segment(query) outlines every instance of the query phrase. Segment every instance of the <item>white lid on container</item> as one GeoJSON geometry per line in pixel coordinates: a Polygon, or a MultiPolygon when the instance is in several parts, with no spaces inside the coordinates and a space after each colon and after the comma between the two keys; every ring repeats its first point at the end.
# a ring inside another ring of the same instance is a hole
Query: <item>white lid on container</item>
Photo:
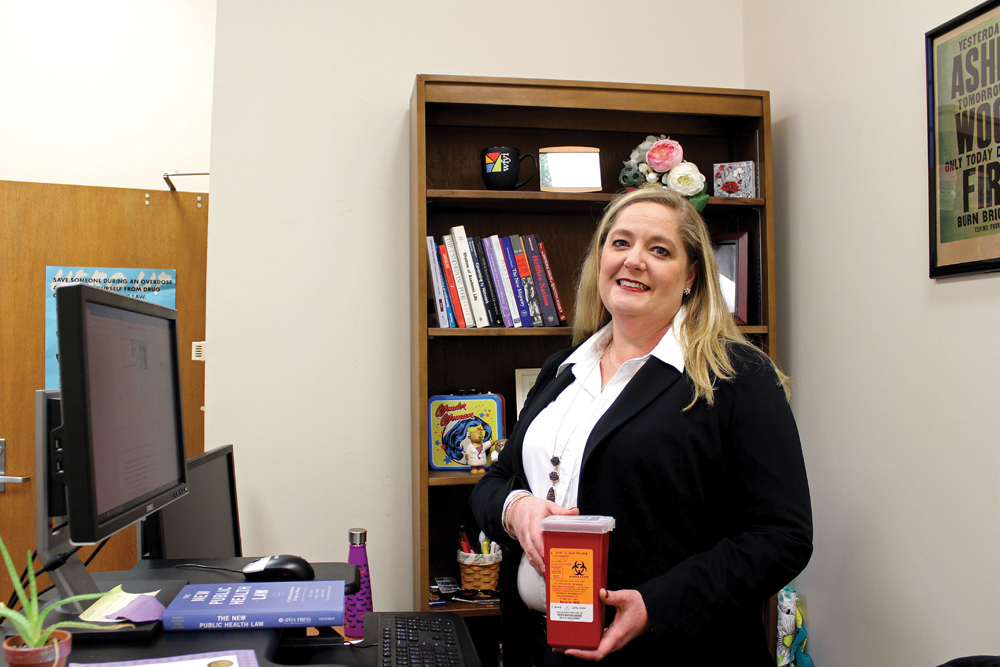
{"type": "Polygon", "coordinates": [[[615,517],[595,515],[551,515],[541,519],[541,531],[567,532],[598,533],[607,533],[615,528],[615,517]]]}

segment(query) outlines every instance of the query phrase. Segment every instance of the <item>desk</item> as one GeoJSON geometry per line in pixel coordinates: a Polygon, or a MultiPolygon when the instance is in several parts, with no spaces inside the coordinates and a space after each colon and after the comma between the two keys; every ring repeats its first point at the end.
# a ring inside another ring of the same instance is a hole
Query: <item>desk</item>
{"type": "MultiPolygon", "coordinates": [[[[258,630],[221,630],[178,632],[158,631],[151,642],[135,642],[74,644],[70,662],[89,663],[153,658],[236,649],[254,650],[260,667],[276,667],[279,663],[271,662],[278,655],[283,641],[295,643],[301,638],[310,645],[294,651],[298,664],[338,664],[347,667],[365,667],[374,664],[375,650],[333,645],[341,643],[334,637],[305,638],[304,629],[262,629],[258,630]],[[315,648],[321,663],[314,663],[309,660],[310,648],[315,648]]],[[[185,562],[240,570],[254,558],[227,558],[223,559],[194,559],[155,561],[140,561],[131,571],[111,573],[93,573],[94,578],[100,587],[102,581],[126,582],[131,581],[185,579],[193,583],[220,583],[245,581],[241,574],[202,569],[175,569],[175,565],[185,562]]],[[[356,592],[360,586],[360,576],[357,567],[344,563],[312,563],[318,580],[345,580],[347,593],[356,592]]],[[[4,664],[0,653],[0,664],[4,664]]]]}

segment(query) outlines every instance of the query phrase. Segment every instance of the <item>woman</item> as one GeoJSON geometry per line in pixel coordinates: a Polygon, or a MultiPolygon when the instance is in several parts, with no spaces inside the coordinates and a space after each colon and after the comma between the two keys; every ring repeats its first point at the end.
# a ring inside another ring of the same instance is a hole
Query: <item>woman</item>
{"type": "Polygon", "coordinates": [[[797,431],[787,400],[786,379],[767,357],[745,342],[723,300],[709,236],[703,220],[686,199],[668,190],[640,188],[610,203],[587,251],[577,292],[574,348],[555,354],[545,362],[501,456],[472,492],[471,507],[487,535],[510,548],[501,577],[504,660],[508,666],[558,664],[559,658],[544,651],[544,567],[540,521],[549,514],[613,515],[607,578],[608,625],[595,651],[567,650],[563,662],[604,659],[614,664],[773,665],[762,622],[762,604],[803,569],[811,554],[811,515],[806,477],[797,431]]]}

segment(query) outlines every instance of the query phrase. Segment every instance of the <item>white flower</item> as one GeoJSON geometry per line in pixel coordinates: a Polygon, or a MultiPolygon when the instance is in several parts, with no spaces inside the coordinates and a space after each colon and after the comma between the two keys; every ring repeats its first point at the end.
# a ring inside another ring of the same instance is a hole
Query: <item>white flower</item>
{"type": "Polygon", "coordinates": [[[659,180],[659,174],[650,170],[646,175],[646,181],[649,183],[657,183],[659,180]]]}
{"type": "Polygon", "coordinates": [[[698,194],[704,186],[706,178],[693,163],[685,161],[671,169],[664,179],[664,183],[671,189],[678,193],[689,197],[698,194]]]}
{"type": "Polygon", "coordinates": [[[647,175],[650,173],[651,169],[647,163],[644,162],[638,165],[639,170],[643,175],[647,175]]]}

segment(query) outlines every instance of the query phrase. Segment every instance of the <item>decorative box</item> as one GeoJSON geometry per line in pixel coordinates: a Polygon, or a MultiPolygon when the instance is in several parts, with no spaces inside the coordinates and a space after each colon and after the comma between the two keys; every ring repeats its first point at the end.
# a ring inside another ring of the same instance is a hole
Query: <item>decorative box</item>
{"type": "Polygon", "coordinates": [[[755,176],[755,165],[753,161],[714,163],[714,196],[719,197],[752,198],[757,197],[757,192],[755,176]]]}
{"type": "Polygon", "coordinates": [[[504,400],[499,394],[484,393],[480,394],[460,394],[431,396],[428,402],[429,446],[428,460],[431,470],[470,470],[474,466],[487,468],[490,462],[489,453],[493,443],[504,438],[504,400]],[[470,465],[469,452],[473,458],[470,465]]]}

